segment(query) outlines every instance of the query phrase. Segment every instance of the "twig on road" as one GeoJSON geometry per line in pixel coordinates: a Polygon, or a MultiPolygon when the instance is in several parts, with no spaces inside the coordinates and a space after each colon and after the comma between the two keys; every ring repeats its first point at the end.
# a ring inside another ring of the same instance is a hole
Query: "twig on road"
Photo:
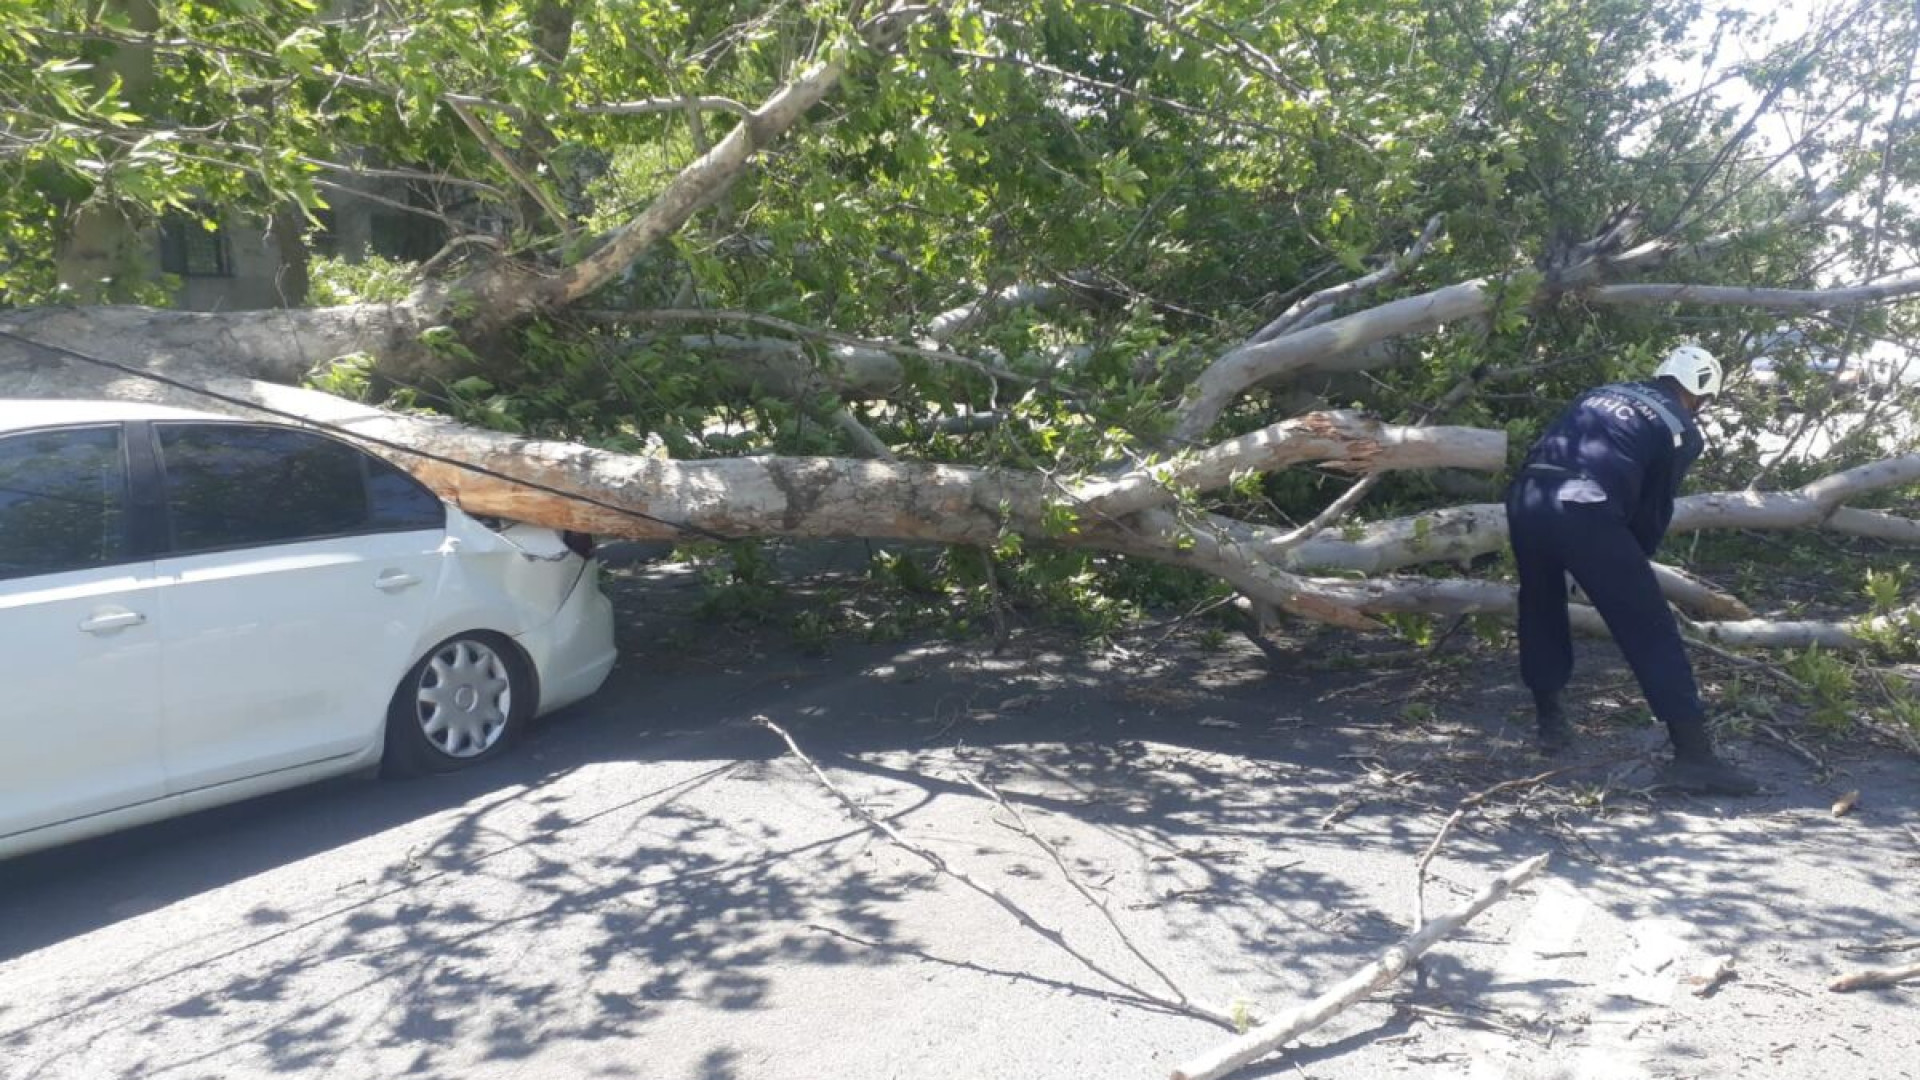
{"type": "Polygon", "coordinates": [[[1920,979],[1920,962],[1896,968],[1888,969],[1865,969],[1835,979],[1827,985],[1832,992],[1847,992],[1860,989],[1889,987],[1908,980],[1920,979]]]}
{"type": "Polygon", "coordinates": [[[857,819],[899,847],[926,862],[931,869],[947,876],[974,892],[990,900],[1021,924],[1070,956],[1088,971],[1132,996],[1169,1011],[1209,1022],[1230,1030],[1238,1030],[1233,1017],[1189,1002],[1168,1000],[1144,990],[1108,971],[1069,943],[1062,932],[1043,924],[1003,894],[950,864],[936,852],[908,840],[891,824],[863,806],[832,781],[800,747],[788,732],[764,715],[755,715],[752,721],[780,737],[793,755],[806,765],[818,782],[857,819]]]}
{"type": "Polygon", "coordinates": [[[1318,826],[1321,831],[1329,831],[1356,812],[1366,804],[1366,800],[1358,797],[1350,796],[1344,798],[1321,819],[1318,826]]]}
{"type": "Polygon", "coordinates": [[[1812,766],[1820,775],[1832,772],[1825,760],[1790,735],[1767,723],[1756,721],[1755,726],[1761,733],[1789,750],[1812,766]]]}
{"type": "Polygon", "coordinates": [[[1424,887],[1429,865],[1453,829],[1466,814],[1483,806],[1496,795],[1518,790],[1530,790],[1558,777],[1572,773],[1619,764],[1633,758],[1620,757],[1602,761],[1561,767],[1532,776],[1505,781],[1463,798],[1435,835],[1417,862],[1414,895],[1412,929],[1417,932],[1425,925],[1424,887]]]}
{"type": "Polygon", "coordinates": [[[1191,1059],[1172,1073],[1172,1080],[1217,1080],[1329,1021],[1335,1015],[1398,978],[1425,952],[1508,895],[1539,872],[1549,859],[1545,853],[1523,861],[1491,881],[1463,907],[1447,913],[1382,953],[1371,963],[1316,998],[1239,1037],[1191,1059]]]}
{"type": "Polygon", "coordinates": [[[1115,918],[1107,903],[1093,894],[1069,865],[1057,846],[1043,837],[1031,827],[1019,809],[1010,803],[996,790],[972,774],[960,773],[961,780],[987,797],[1012,816],[1019,831],[1049,856],[1072,887],[1099,912],[1115,936],[1131,954],[1158,977],[1183,1006],[1190,1004],[1189,998],[1166,972],[1141,952],[1115,918]]]}

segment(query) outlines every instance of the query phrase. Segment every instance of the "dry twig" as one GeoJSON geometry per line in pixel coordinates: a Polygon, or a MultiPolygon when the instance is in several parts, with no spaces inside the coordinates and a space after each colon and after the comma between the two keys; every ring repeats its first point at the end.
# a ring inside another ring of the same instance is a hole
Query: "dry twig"
{"type": "Polygon", "coordinates": [[[1142,953],[1114,917],[1107,903],[1093,894],[1069,865],[1057,846],[1043,837],[1031,827],[1019,809],[1007,801],[998,791],[971,774],[961,773],[961,779],[977,791],[991,799],[1013,818],[1019,831],[1049,856],[1072,887],[1092,906],[1098,911],[1121,943],[1169,989],[1183,1006],[1190,1004],[1188,997],[1165,971],[1142,953]]]}
{"type": "Polygon", "coordinates": [[[1789,734],[1782,731],[1770,724],[1756,721],[1755,726],[1758,731],[1788,749],[1815,768],[1818,772],[1823,774],[1831,771],[1824,759],[1789,734]]]}
{"type": "Polygon", "coordinates": [[[1024,926],[1068,954],[1090,972],[1142,1002],[1167,1011],[1207,1021],[1231,1030],[1238,1028],[1233,1017],[1186,1002],[1169,1000],[1143,990],[1107,970],[1068,943],[1063,933],[1041,923],[1003,894],[951,865],[940,855],[908,840],[888,822],[861,805],[831,780],[784,729],[764,715],[755,715],[754,722],[779,736],[794,756],[807,766],[817,781],[857,819],[901,848],[924,861],[935,871],[946,875],[967,888],[990,900],[1024,926]]]}
{"type": "Polygon", "coordinates": [[[1452,830],[1468,812],[1479,808],[1496,795],[1515,790],[1530,790],[1558,777],[1574,772],[1611,766],[1631,759],[1624,757],[1598,762],[1557,768],[1533,776],[1505,781],[1463,798],[1456,809],[1445,821],[1421,856],[1417,864],[1412,928],[1417,932],[1425,925],[1424,886],[1429,865],[1452,830]]]}

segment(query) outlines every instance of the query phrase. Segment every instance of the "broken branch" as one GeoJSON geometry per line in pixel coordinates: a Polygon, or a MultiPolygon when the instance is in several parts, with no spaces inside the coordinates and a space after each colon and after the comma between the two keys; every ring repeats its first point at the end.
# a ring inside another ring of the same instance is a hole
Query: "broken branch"
{"type": "Polygon", "coordinates": [[[1382,953],[1371,963],[1315,999],[1231,1041],[1194,1057],[1171,1073],[1172,1080],[1217,1080],[1325,1023],[1335,1015],[1400,977],[1422,954],[1526,883],[1544,867],[1550,856],[1542,853],[1523,862],[1490,881],[1465,906],[1447,913],[1382,953]]]}
{"type": "Polygon", "coordinates": [[[1148,993],[1107,971],[1068,943],[1063,933],[1041,923],[1006,896],[953,866],[935,852],[908,840],[888,822],[861,805],[831,780],[817,764],[803,751],[788,732],[764,715],[754,715],[753,722],[781,737],[790,752],[810,770],[816,780],[854,817],[905,851],[924,861],[933,870],[949,877],[970,890],[990,900],[1022,925],[1064,951],[1095,975],[1143,1001],[1164,1009],[1231,1029],[1235,1026],[1231,1017],[1201,1008],[1185,1001],[1170,1001],[1148,993]]]}
{"type": "Polygon", "coordinates": [[[1837,978],[1828,984],[1828,989],[1833,992],[1849,992],[1853,990],[1888,987],[1910,980],[1920,978],[1920,962],[1898,968],[1886,969],[1866,969],[1837,978]]]}
{"type": "Polygon", "coordinates": [[[992,800],[1013,818],[1017,830],[1048,855],[1071,886],[1092,906],[1099,911],[1117,939],[1172,992],[1183,1005],[1188,1004],[1188,997],[1168,974],[1140,951],[1116,920],[1108,904],[1095,896],[1068,864],[1056,845],[1047,840],[1031,827],[1019,809],[1003,798],[999,792],[972,774],[962,772],[961,779],[968,785],[992,800]]]}

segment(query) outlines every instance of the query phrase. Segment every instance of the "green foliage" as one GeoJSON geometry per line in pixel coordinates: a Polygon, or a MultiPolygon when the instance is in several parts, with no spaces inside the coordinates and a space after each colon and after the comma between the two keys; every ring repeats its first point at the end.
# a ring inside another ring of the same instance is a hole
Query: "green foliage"
{"type": "Polygon", "coordinates": [[[1854,699],[1855,688],[1854,671],[1845,661],[1821,650],[1817,646],[1793,655],[1786,665],[1787,672],[1806,686],[1807,703],[1811,709],[1810,719],[1817,727],[1834,732],[1844,732],[1853,726],[1858,707],[1854,699]]]}
{"type": "Polygon", "coordinates": [[[836,621],[831,613],[815,609],[807,609],[793,615],[789,628],[792,638],[804,651],[818,655],[824,655],[830,651],[830,645],[837,628],[836,621]]]}
{"type": "Polygon", "coordinates": [[[1909,582],[1910,566],[1904,564],[1894,569],[1867,568],[1863,591],[1870,602],[1872,613],[1878,615],[1889,614],[1898,606],[1909,582]]]}
{"type": "Polygon", "coordinates": [[[356,401],[369,401],[372,390],[372,379],[377,358],[369,354],[355,353],[335,359],[325,367],[314,372],[306,381],[307,387],[356,401]]]}
{"type": "Polygon", "coordinates": [[[1920,736],[1920,695],[1916,695],[1912,685],[1902,681],[1896,686],[1888,685],[1883,716],[1887,721],[1920,736]]]}
{"type": "Polygon", "coordinates": [[[417,284],[417,267],[407,262],[388,259],[376,254],[367,254],[356,260],[327,256],[316,256],[309,261],[310,280],[308,302],[314,306],[396,302],[405,299],[417,284]]]}
{"type": "Polygon", "coordinates": [[[1386,613],[1377,617],[1399,636],[1418,648],[1429,648],[1433,643],[1435,635],[1435,620],[1431,616],[1414,613],[1386,613]]]}
{"type": "Polygon", "coordinates": [[[759,624],[773,618],[785,593],[763,544],[751,540],[723,544],[699,544],[683,547],[677,556],[701,564],[700,574],[703,591],[697,610],[702,617],[725,623],[759,624]]]}

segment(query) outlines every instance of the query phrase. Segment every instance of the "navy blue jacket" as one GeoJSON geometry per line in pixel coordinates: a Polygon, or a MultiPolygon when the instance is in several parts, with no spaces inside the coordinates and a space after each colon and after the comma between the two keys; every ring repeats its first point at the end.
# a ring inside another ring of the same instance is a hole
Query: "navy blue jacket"
{"type": "Polygon", "coordinates": [[[1525,465],[1542,465],[1592,479],[1606,494],[1608,507],[1624,520],[1644,553],[1651,558],[1672,520],[1674,501],[1684,476],[1704,448],[1704,439],[1690,411],[1659,381],[1623,385],[1664,402],[1683,430],[1677,435],[1659,412],[1615,386],[1600,387],[1577,398],[1530,449],[1525,465]]]}

